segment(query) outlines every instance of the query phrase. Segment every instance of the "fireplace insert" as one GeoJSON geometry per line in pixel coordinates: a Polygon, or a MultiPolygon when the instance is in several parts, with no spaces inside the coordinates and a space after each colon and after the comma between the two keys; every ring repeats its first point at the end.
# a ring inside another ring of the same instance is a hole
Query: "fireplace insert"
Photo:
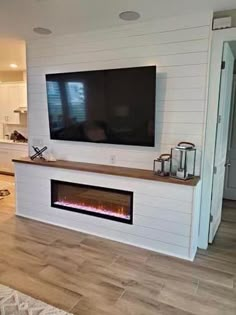
{"type": "Polygon", "coordinates": [[[55,180],[51,180],[51,206],[55,208],[81,213],[94,216],[131,224],[133,223],[133,192],[88,185],[67,182],[55,180]]]}

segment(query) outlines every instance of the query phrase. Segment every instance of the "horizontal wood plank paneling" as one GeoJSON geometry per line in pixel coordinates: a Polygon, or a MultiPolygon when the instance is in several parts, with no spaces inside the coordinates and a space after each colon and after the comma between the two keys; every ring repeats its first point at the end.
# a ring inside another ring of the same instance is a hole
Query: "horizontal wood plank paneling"
{"type": "MultiPolygon", "coordinates": [[[[165,254],[182,258],[189,260],[191,259],[188,255],[188,248],[180,246],[146,238],[131,234],[126,235],[122,232],[114,230],[110,230],[109,229],[107,239],[118,240],[125,243],[145,248],[165,254]]],[[[48,213],[38,211],[36,212],[31,209],[22,208],[22,212],[17,215],[29,218],[38,220],[42,222],[48,223],[63,227],[81,231],[87,233],[104,237],[104,228],[102,227],[89,224],[84,224],[80,222],[72,220],[70,226],[64,217],[57,216],[56,218],[52,219],[51,215],[46,214],[48,213]]]]}
{"type": "Polygon", "coordinates": [[[185,88],[192,89],[198,89],[205,88],[206,82],[206,78],[205,76],[185,77],[184,77],[180,79],[180,77],[169,78],[169,77],[164,78],[163,75],[160,79],[157,74],[157,87],[159,90],[166,89],[187,89],[185,88]]]}
{"type": "Polygon", "coordinates": [[[118,40],[114,34],[113,38],[98,37],[94,38],[89,37],[85,40],[79,36],[69,38],[65,38],[60,41],[58,40],[53,44],[51,41],[50,44],[41,45],[42,41],[34,43],[30,47],[31,49],[28,56],[34,58],[36,53],[42,57],[57,55],[57,56],[74,53],[80,53],[86,51],[85,52],[110,50],[111,48],[116,49],[121,49],[129,47],[158,46],[169,44],[182,43],[196,41],[206,40],[209,35],[209,26],[200,27],[188,29],[180,29],[171,31],[163,32],[149,32],[145,34],[140,33],[136,35],[129,35],[126,33],[120,34],[118,40]],[[81,47],[75,46],[73,42],[77,40],[81,47]]]}
{"type": "Polygon", "coordinates": [[[166,66],[164,67],[158,66],[158,78],[176,78],[174,77],[182,78],[180,81],[184,78],[186,78],[198,76],[205,76],[207,72],[207,64],[197,64],[193,62],[193,63],[189,65],[173,66],[166,66]]]}
{"type": "MultiPolygon", "coordinates": [[[[164,151],[169,151],[171,146],[182,140],[192,141],[200,148],[198,156],[201,150],[204,128],[206,93],[206,78],[208,62],[208,54],[210,23],[209,13],[191,16],[177,17],[148,22],[125,25],[104,30],[47,38],[41,38],[27,43],[28,85],[29,123],[30,145],[37,139],[41,139],[53,152],[58,158],[96,163],[111,164],[111,155],[116,155],[116,165],[152,169],[152,159],[164,151]],[[126,146],[103,145],[99,147],[95,144],[50,141],[49,136],[45,74],[50,73],[55,73],[127,67],[145,66],[148,65],[157,65],[156,110],[156,135],[155,148],[142,148],[126,146]]],[[[198,158],[197,173],[200,169],[200,155],[198,158]]]]}
{"type": "MultiPolygon", "coordinates": [[[[168,199],[164,202],[168,202],[170,195],[172,200],[177,200],[185,202],[191,203],[192,199],[191,193],[192,191],[192,187],[188,186],[172,184],[161,182],[156,182],[144,180],[135,181],[134,179],[128,177],[124,177],[108,175],[86,172],[76,172],[72,170],[60,169],[61,168],[56,169],[49,167],[42,167],[35,165],[31,165],[16,163],[15,165],[17,172],[19,176],[16,178],[16,182],[24,182],[25,185],[33,185],[34,181],[34,175],[37,179],[38,185],[44,187],[45,183],[48,185],[47,181],[47,177],[57,180],[61,180],[73,182],[78,182],[78,177],[82,184],[91,184],[91,180],[93,183],[92,185],[102,187],[105,183],[109,188],[113,188],[117,189],[117,185],[119,185],[119,189],[123,190],[122,187],[128,187],[132,191],[143,194],[144,193],[149,195],[159,197],[155,194],[158,188],[158,194],[163,200],[168,199]],[[27,176],[29,172],[33,176],[31,177],[27,176]]],[[[48,186],[46,188],[49,192],[48,186]]]]}
{"type": "Polygon", "coordinates": [[[37,64],[29,66],[28,71],[29,75],[36,75],[41,72],[48,73],[56,73],[67,72],[92,70],[115,68],[130,67],[141,66],[156,65],[160,67],[180,66],[189,65],[203,64],[207,64],[208,60],[208,51],[204,52],[198,52],[177,54],[173,55],[159,56],[156,54],[147,55],[142,57],[136,56],[119,55],[115,56],[109,55],[104,57],[104,53],[95,61],[94,56],[85,56],[81,59],[74,55],[69,58],[68,56],[53,58],[53,63],[49,65],[39,65],[37,64]]]}
{"type": "Polygon", "coordinates": [[[159,45],[154,45],[152,44],[146,45],[142,42],[142,38],[139,38],[139,46],[132,47],[132,42],[130,43],[131,47],[123,47],[119,45],[119,48],[113,46],[109,42],[109,47],[105,47],[101,50],[95,50],[93,51],[87,50],[82,53],[80,49],[76,52],[71,51],[64,54],[59,53],[53,54],[52,55],[43,57],[41,54],[40,57],[31,60],[28,65],[33,67],[36,63],[39,66],[45,66],[56,65],[61,62],[64,64],[76,63],[78,59],[82,64],[91,60],[95,57],[97,61],[103,60],[107,60],[129,58],[140,58],[150,56],[157,56],[155,57],[167,56],[190,53],[204,52],[206,47],[208,43],[208,39],[197,40],[186,42],[171,43],[159,45]]]}
{"type": "Polygon", "coordinates": [[[194,187],[163,183],[161,182],[148,182],[142,179],[138,179],[115,176],[62,169],[57,169],[35,165],[16,163],[17,214],[28,217],[82,231],[94,234],[143,247],[185,258],[190,260],[190,241],[193,234],[192,230],[193,205],[194,187]],[[104,187],[133,191],[134,193],[134,216],[133,225],[129,225],[77,213],[69,212],[61,209],[51,208],[50,179],[53,179],[104,187]]]}
{"type": "Polygon", "coordinates": [[[205,98],[205,90],[204,88],[198,89],[162,89],[157,88],[157,101],[162,101],[167,100],[165,101],[184,100],[204,100],[205,98]]]}
{"type": "Polygon", "coordinates": [[[203,100],[171,100],[173,101],[167,100],[169,101],[165,100],[164,101],[160,101],[158,102],[157,111],[174,112],[183,112],[182,115],[185,115],[185,113],[192,112],[204,112],[205,106],[205,101],[203,100]]]}
{"type": "Polygon", "coordinates": [[[186,112],[183,116],[183,113],[182,112],[174,111],[157,111],[157,118],[156,120],[159,124],[159,122],[166,123],[188,123],[199,124],[204,123],[204,113],[202,112],[186,112]]]}
{"type": "MultiPolygon", "coordinates": [[[[103,30],[55,37],[41,38],[27,43],[29,124],[30,146],[40,139],[58,159],[104,164],[111,164],[111,156],[115,156],[117,166],[124,166],[136,168],[152,169],[153,161],[160,153],[168,153],[171,147],[183,140],[194,142],[197,146],[197,172],[200,172],[201,151],[205,124],[206,83],[208,63],[209,34],[211,26],[210,14],[198,14],[181,17],[175,17],[142,23],[128,24],[103,30]],[[157,65],[156,112],[156,136],[154,148],[57,141],[50,140],[49,133],[45,73],[56,73],[142,66],[157,65]]],[[[192,260],[196,247],[198,214],[194,214],[197,201],[193,201],[194,187],[156,182],[116,176],[28,165],[16,165],[17,201],[17,213],[20,215],[94,234],[181,257],[192,260]],[[75,213],[50,208],[50,179],[54,179],[105,187],[130,190],[134,192],[134,222],[132,226],[75,213]],[[193,219],[195,226],[193,230],[193,219]]]]}

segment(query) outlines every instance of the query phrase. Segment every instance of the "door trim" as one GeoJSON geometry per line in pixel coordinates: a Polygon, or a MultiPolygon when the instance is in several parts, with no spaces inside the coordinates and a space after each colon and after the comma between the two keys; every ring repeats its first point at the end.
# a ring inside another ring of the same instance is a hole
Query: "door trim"
{"type": "Polygon", "coordinates": [[[236,28],[231,28],[212,32],[212,39],[209,70],[209,81],[207,103],[207,109],[205,133],[204,145],[202,157],[202,168],[201,172],[202,184],[201,207],[198,248],[207,249],[208,245],[210,220],[211,204],[212,183],[213,177],[213,170],[215,151],[216,131],[218,115],[218,104],[220,88],[221,70],[221,66],[224,42],[231,41],[236,41],[236,28]]]}
{"type": "MultiPolygon", "coordinates": [[[[232,140],[232,136],[233,132],[232,133],[234,119],[234,115],[236,112],[236,105],[235,107],[236,101],[236,74],[234,74],[233,77],[233,86],[232,91],[231,104],[230,117],[228,135],[227,149],[226,164],[225,178],[224,187],[224,198],[228,200],[230,189],[231,188],[227,188],[226,183],[228,182],[229,174],[230,161],[228,157],[228,154],[230,149],[230,145],[232,140]]],[[[234,193],[235,193],[235,189],[232,189],[234,193]]]]}

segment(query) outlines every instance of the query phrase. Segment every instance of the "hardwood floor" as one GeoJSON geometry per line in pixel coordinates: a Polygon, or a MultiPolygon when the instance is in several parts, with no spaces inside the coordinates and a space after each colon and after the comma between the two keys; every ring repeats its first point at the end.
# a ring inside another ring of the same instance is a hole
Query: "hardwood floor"
{"type": "Polygon", "coordinates": [[[96,237],[25,219],[14,217],[14,177],[0,176],[0,188],[5,184],[12,194],[0,201],[0,283],[6,285],[72,313],[82,315],[155,315],[159,314],[166,315],[210,314],[214,315],[231,314],[236,315],[236,205],[226,202],[221,226],[214,243],[207,251],[199,250],[194,263],[188,262],[158,254],[150,251],[96,237]]]}

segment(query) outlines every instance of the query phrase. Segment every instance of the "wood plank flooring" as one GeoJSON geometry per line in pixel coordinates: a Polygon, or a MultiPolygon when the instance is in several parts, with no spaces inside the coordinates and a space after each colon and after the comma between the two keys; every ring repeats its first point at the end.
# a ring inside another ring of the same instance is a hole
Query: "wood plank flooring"
{"type": "Polygon", "coordinates": [[[236,203],[225,202],[223,221],[214,243],[207,251],[199,250],[194,263],[188,262],[158,254],[150,251],[49,225],[30,220],[14,217],[14,177],[0,176],[1,187],[5,183],[12,194],[0,201],[0,283],[4,284],[70,312],[80,315],[180,315],[200,314],[225,315],[236,315],[236,203]]]}

